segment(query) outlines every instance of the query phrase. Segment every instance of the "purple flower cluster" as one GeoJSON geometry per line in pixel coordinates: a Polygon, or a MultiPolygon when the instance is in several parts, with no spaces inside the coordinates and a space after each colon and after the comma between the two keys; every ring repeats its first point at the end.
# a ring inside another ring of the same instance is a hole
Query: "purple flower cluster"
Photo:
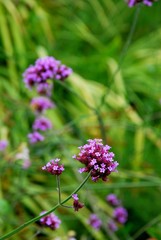
{"type": "Polygon", "coordinates": [[[113,214],[114,218],[118,223],[123,224],[127,221],[128,216],[128,212],[127,211],[124,207],[120,206],[116,208],[115,207],[113,214]]]}
{"type": "MultiPolygon", "coordinates": [[[[40,221],[41,224],[50,228],[53,230],[57,229],[61,223],[61,221],[57,216],[52,213],[46,216],[41,218],[40,221]]],[[[39,214],[42,215],[46,213],[46,211],[44,211],[39,214]]]]}
{"type": "Polygon", "coordinates": [[[53,86],[53,84],[45,83],[41,83],[37,85],[37,93],[41,95],[44,95],[50,97],[52,92],[53,86]]]}
{"type": "Polygon", "coordinates": [[[29,66],[26,70],[23,75],[24,81],[26,85],[28,88],[32,88],[34,86],[38,86],[39,84],[46,83],[48,79],[56,79],[63,80],[69,76],[72,72],[72,69],[67,67],[66,65],[62,65],[60,61],[50,56],[48,56],[41,58],[37,59],[34,65],[29,66]]]}
{"type": "Polygon", "coordinates": [[[32,127],[34,131],[33,133],[28,134],[29,142],[32,144],[34,144],[40,141],[44,141],[45,137],[37,131],[39,130],[41,131],[45,131],[51,129],[52,127],[51,121],[47,118],[42,115],[47,109],[50,109],[54,107],[55,106],[53,102],[48,98],[44,96],[40,96],[33,98],[31,101],[31,106],[32,108],[38,116],[35,120],[32,127]]]}
{"type": "Polygon", "coordinates": [[[110,194],[106,196],[106,200],[111,206],[115,207],[113,211],[113,215],[109,222],[108,223],[108,228],[112,231],[114,232],[118,230],[118,224],[125,224],[125,221],[126,223],[128,217],[128,213],[126,209],[122,206],[121,205],[121,201],[115,196],[117,195],[110,193],[112,194],[110,194]]]}
{"type": "MultiPolygon", "coordinates": [[[[106,196],[106,200],[111,206],[115,207],[113,211],[112,219],[111,217],[107,225],[109,230],[111,230],[113,232],[117,231],[120,224],[124,224],[127,220],[128,214],[126,209],[121,206],[121,202],[117,197],[115,194],[111,193],[106,196]]],[[[99,230],[102,224],[102,222],[98,217],[96,214],[91,214],[88,220],[88,222],[91,226],[97,230],[99,230]]]]}
{"type": "Polygon", "coordinates": [[[111,219],[108,223],[108,227],[112,232],[116,232],[118,229],[118,227],[115,221],[111,219]]]}
{"type": "Polygon", "coordinates": [[[117,206],[120,205],[120,201],[117,197],[116,195],[111,193],[112,194],[107,195],[106,198],[107,202],[113,206],[117,206]]]}
{"type": "Polygon", "coordinates": [[[39,96],[34,98],[31,100],[31,106],[32,108],[38,116],[35,120],[32,127],[34,131],[33,133],[28,134],[29,142],[32,144],[34,144],[40,141],[44,141],[45,137],[37,131],[40,130],[40,131],[44,131],[48,130],[52,128],[52,124],[50,120],[42,115],[47,109],[50,109],[54,107],[55,106],[53,102],[48,98],[43,96],[39,96]]]}
{"type": "Polygon", "coordinates": [[[50,109],[54,107],[54,105],[50,99],[45,97],[39,96],[41,97],[36,97],[32,99],[31,103],[31,107],[38,113],[41,113],[48,109],[50,109]]]}
{"type": "Polygon", "coordinates": [[[73,194],[72,197],[74,201],[73,202],[73,207],[75,211],[77,211],[85,206],[83,205],[85,204],[80,203],[79,200],[78,195],[77,194],[73,194]]]}
{"type": "Polygon", "coordinates": [[[53,57],[49,56],[45,56],[47,57],[40,58],[36,60],[35,64],[28,67],[23,74],[23,79],[25,84],[27,88],[31,89],[34,87],[36,87],[37,94],[42,95],[36,97],[32,99],[30,104],[35,113],[40,116],[34,121],[33,128],[34,132],[29,134],[28,135],[29,141],[31,144],[35,144],[37,142],[42,141],[46,138],[36,131],[40,130],[41,131],[45,131],[51,129],[52,127],[50,120],[42,116],[39,115],[42,114],[48,109],[54,108],[54,104],[50,99],[53,87],[53,83],[50,79],[63,80],[66,78],[72,73],[72,69],[68,67],[65,65],[61,64],[61,61],[57,60],[53,57]]]}
{"type": "Polygon", "coordinates": [[[33,128],[34,130],[38,130],[45,131],[52,128],[52,124],[50,120],[42,116],[43,117],[38,117],[33,124],[33,128]]]}
{"type": "Polygon", "coordinates": [[[0,140],[0,151],[4,151],[8,145],[8,141],[4,140],[0,140]]]}
{"type": "Polygon", "coordinates": [[[57,163],[61,160],[57,158],[58,159],[53,159],[44,166],[43,165],[42,170],[44,170],[52,174],[53,175],[59,175],[64,171],[64,167],[63,165],[59,165],[59,163],[57,163]]]}
{"type": "Polygon", "coordinates": [[[153,2],[157,1],[155,0],[128,0],[128,6],[131,7],[132,7],[139,3],[143,3],[143,4],[148,6],[152,6],[153,2]]]}
{"type": "Polygon", "coordinates": [[[28,138],[30,142],[30,143],[34,144],[35,143],[40,142],[44,140],[44,136],[39,133],[40,132],[34,131],[36,132],[30,133],[28,134],[28,138]]]}
{"type": "Polygon", "coordinates": [[[84,172],[91,172],[91,176],[92,180],[96,182],[100,177],[103,181],[107,181],[107,176],[112,172],[117,172],[116,167],[118,166],[118,162],[113,160],[114,154],[114,153],[109,151],[110,147],[110,146],[101,144],[103,143],[101,139],[97,139],[91,140],[92,139],[88,140],[88,144],[79,147],[80,151],[81,152],[77,154],[79,155],[74,155],[73,158],[74,158],[86,166],[78,171],[81,173],[84,172]]]}
{"type": "Polygon", "coordinates": [[[33,144],[37,143],[38,142],[44,141],[45,137],[36,130],[38,130],[45,131],[52,128],[52,124],[51,124],[50,120],[42,116],[41,116],[37,118],[33,124],[33,127],[32,125],[34,132],[28,134],[28,138],[30,143],[33,144]]]}
{"type": "Polygon", "coordinates": [[[88,220],[88,224],[90,224],[94,229],[99,230],[100,229],[102,225],[102,221],[98,218],[96,214],[91,214],[88,220]]]}
{"type": "Polygon", "coordinates": [[[71,76],[72,70],[72,69],[67,67],[66,65],[60,65],[55,76],[55,79],[59,80],[63,80],[69,76],[70,74],[71,76]]]}

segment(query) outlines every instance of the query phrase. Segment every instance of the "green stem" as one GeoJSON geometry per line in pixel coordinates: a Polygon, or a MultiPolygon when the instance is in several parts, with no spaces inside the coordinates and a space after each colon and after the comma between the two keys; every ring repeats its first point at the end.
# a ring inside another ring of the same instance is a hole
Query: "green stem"
{"type": "Polygon", "coordinates": [[[71,88],[63,82],[59,81],[57,81],[59,85],[61,85],[62,86],[73,94],[81,101],[85,104],[84,105],[88,106],[87,107],[93,111],[95,111],[95,108],[90,105],[78,94],[76,93],[78,92],[76,92],[71,88]]]}
{"type": "Polygon", "coordinates": [[[39,220],[43,217],[46,216],[51,213],[55,210],[60,206],[67,202],[71,197],[72,199],[72,195],[78,192],[84,185],[87,181],[90,176],[91,172],[89,172],[85,179],[82,182],[66,199],[56,205],[50,210],[45,213],[34,218],[21,225],[15,229],[10,232],[6,234],[1,237],[0,236],[0,240],[3,240],[8,238],[16,234],[26,227],[35,222],[39,220]]]}
{"type": "Polygon", "coordinates": [[[107,95],[108,94],[110,89],[110,85],[112,85],[113,80],[118,72],[120,71],[122,65],[126,55],[128,49],[132,40],[136,27],[137,22],[139,15],[141,7],[141,4],[138,4],[134,17],[131,28],[126,41],[122,51],[118,62],[118,66],[112,75],[112,76],[109,82],[109,86],[105,93],[102,97],[100,104],[98,107],[99,109],[104,105],[105,101],[105,99],[107,95]]]}
{"type": "Polygon", "coordinates": [[[106,138],[107,140],[106,135],[106,129],[104,124],[103,119],[100,114],[100,112],[97,108],[95,111],[95,115],[96,114],[100,129],[101,136],[104,142],[105,144],[106,142],[106,138]]]}
{"type": "Polygon", "coordinates": [[[61,194],[60,181],[60,176],[58,175],[56,175],[57,184],[58,194],[58,202],[62,207],[69,208],[73,208],[73,206],[68,206],[61,203],[61,194]]]}
{"type": "Polygon", "coordinates": [[[105,143],[106,141],[106,130],[104,125],[103,120],[101,117],[100,113],[99,108],[95,107],[97,108],[90,106],[92,105],[90,105],[76,92],[64,83],[65,82],[58,81],[58,84],[62,86],[72,93],[73,94],[90,109],[96,114],[98,121],[100,126],[101,136],[105,143]]]}
{"type": "Polygon", "coordinates": [[[56,175],[57,186],[58,194],[58,203],[61,204],[61,195],[60,182],[60,176],[56,175]]]}
{"type": "Polygon", "coordinates": [[[158,216],[153,219],[148,223],[145,225],[138,231],[133,235],[133,240],[137,239],[138,237],[150,227],[160,222],[161,220],[161,215],[158,216]]]}

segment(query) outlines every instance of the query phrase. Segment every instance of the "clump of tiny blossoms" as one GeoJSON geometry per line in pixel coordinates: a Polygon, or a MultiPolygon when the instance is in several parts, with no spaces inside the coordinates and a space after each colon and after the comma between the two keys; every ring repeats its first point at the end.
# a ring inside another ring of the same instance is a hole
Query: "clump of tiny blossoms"
{"type": "MultiPolygon", "coordinates": [[[[57,229],[61,223],[61,221],[55,214],[51,213],[50,214],[41,218],[40,221],[41,224],[52,229],[53,230],[57,229]]],[[[46,213],[46,211],[44,211],[39,214],[42,215],[46,213]]]]}
{"type": "Polygon", "coordinates": [[[99,217],[95,214],[94,213],[90,215],[88,220],[88,224],[92,226],[94,229],[99,230],[101,228],[102,224],[101,218],[100,220],[99,217]]]}
{"type": "Polygon", "coordinates": [[[63,81],[73,72],[72,69],[63,64],[58,60],[51,56],[45,56],[47,57],[38,58],[33,65],[31,65],[27,68],[23,74],[23,80],[27,88],[31,90],[35,88],[39,96],[34,97],[31,101],[30,105],[34,112],[38,117],[35,121],[33,125],[34,132],[28,134],[28,138],[30,143],[33,144],[45,140],[45,137],[41,134],[37,132],[38,130],[43,131],[45,131],[51,129],[52,127],[50,120],[41,115],[47,111],[45,110],[51,109],[55,107],[55,105],[51,99],[50,98],[52,94],[53,86],[53,80],[58,80],[63,81]]]}
{"type": "Polygon", "coordinates": [[[122,206],[118,206],[118,207],[114,209],[113,216],[116,221],[121,224],[123,224],[127,221],[128,213],[126,209],[122,206]]]}
{"type": "MultiPolygon", "coordinates": [[[[126,209],[122,206],[120,198],[119,200],[116,195],[112,193],[111,193],[106,196],[106,200],[113,208],[112,215],[109,216],[111,217],[107,217],[107,228],[112,232],[116,232],[119,228],[125,224],[128,218],[128,213],[126,209]]],[[[99,229],[103,226],[103,222],[105,223],[106,220],[104,219],[100,219],[97,214],[93,213],[89,216],[87,223],[92,227],[97,230],[101,230],[99,229]]]]}
{"type": "Polygon", "coordinates": [[[108,223],[108,228],[113,232],[117,231],[119,226],[120,226],[126,223],[126,222],[128,218],[128,213],[126,209],[121,205],[121,201],[119,200],[115,194],[112,193],[106,196],[106,200],[110,205],[114,207],[112,217],[108,223]]]}
{"type": "Polygon", "coordinates": [[[51,161],[49,162],[44,166],[43,165],[42,170],[46,171],[52,174],[53,175],[60,175],[64,170],[64,166],[59,164],[60,159],[56,158],[56,159],[49,160],[51,161]]]}
{"type": "Polygon", "coordinates": [[[152,6],[153,2],[158,1],[156,0],[128,0],[128,6],[131,7],[132,7],[139,3],[142,3],[147,6],[152,6]]]}
{"type": "Polygon", "coordinates": [[[50,120],[48,118],[41,116],[43,117],[40,117],[36,118],[34,123],[33,124],[33,128],[34,130],[38,130],[45,131],[52,128],[52,124],[50,120]]]}
{"type": "Polygon", "coordinates": [[[73,194],[72,197],[74,201],[73,202],[73,207],[75,211],[77,211],[85,206],[84,205],[84,204],[80,202],[79,201],[78,195],[77,194],[73,194]]]}
{"type": "Polygon", "coordinates": [[[117,197],[115,194],[112,193],[106,196],[106,200],[109,204],[113,206],[117,206],[121,204],[121,202],[117,197]]]}
{"type": "Polygon", "coordinates": [[[118,162],[113,160],[114,156],[114,153],[109,151],[111,147],[107,145],[103,145],[102,140],[103,139],[97,139],[91,140],[91,139],[86,141],[89,142],[83,146],[79,146],[80,151],[78,154],[73,156],[73,158],[85,165],[85,167],[79,169],[79,173],[86,172],[90,172],[91,174],[92,181],[96,182],[98,179],[102,179],[103,181],[107,181],[107,177],[113,172],[114,172],[118,171],[116,169],[118,165],[118,162]]]}
{"type": "Polygon", "coordinates": [[[32,99],[30,104],[32,109],[33,109],[36,115],[36,118],[34,122],[32,127],[34,131],[32,133],[28,134],[29,143],[34,144],[38,142],[46,140],[45,139],[45,137],[40,133],[37,131],[43,131],[43,132],[51,129],[52,128],[52,124],[50,120],[42,115],[43,114],[47,111],[45,110],[51,109],[55,107],[55,105],[50,99],[50,98],[43,96],[39,96],[32,99]]]}
{"type": "Polygon", "coordinates": [[[72,69],[61,63],[62,62],[58,60],[51,56],[45,56],[47,57],[43,57],[36,60],[35,64],[28,67],[23,74],[24,81],[27,87],[30,89],[35,86],[38,87],[39,85],[40,84],[44,84],[45,82],[44,88],[47,88],[48,83],[47,81],[48,79],[63,80],[69,76],[72,72],[72,69]]]}
{"type": "Polygon", "coordinates": [[[44,136],[39,133],[40,132],[34,131],[36,132],[30,133],[28,134],[28,138],[31,144],[32,144],[43,141],[44,140],[44,136]]]}
{"type": "Polygon", "coordinates": [[[53,108],[55,106],[53,102],[48,98],[47,97],[39,96],[41,97],[36,97],[31,100],[31,106],[33,110],[37,113],[43,113],[45,110],[53,108]]]}

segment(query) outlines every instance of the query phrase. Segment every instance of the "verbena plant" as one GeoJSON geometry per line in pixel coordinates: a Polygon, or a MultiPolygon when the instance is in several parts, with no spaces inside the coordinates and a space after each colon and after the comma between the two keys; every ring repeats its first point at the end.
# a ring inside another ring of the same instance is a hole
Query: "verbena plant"
{"type": "Polygon", "coordinates": [[[78,238],[90,236],[95,239],[104,239],[107,235],[104,229],[96,232],[87,224],[86,220],[92,211],[98,213],[103,209],[102,213],[110,213],[111,209],[103,200],[108,193],[114,190],[119,194],[129,212],[129,219],[125,227],[120,229],[117,233],[119,239],[125,239],[137,233],[134,237],[145,232],[151,236],[160,238],[159,225],[160,217],[158,213],[160,209],[158,185],[160,186],[160,137],[160,107],[159,103],[160,95],[160,26],[158,25],[160,2],[155,3],[152,8],[142,7],[137,20],[136,28],[129,45],[120,64],[120,55],[136,14],[137,7],[129,9],[123,1],[105,1],[58,1],[54,3],[50,1],[40,5],[35,1],[23,1],[19,3],[15,1],[4,1],[0,2],[1,12],[1,69],[2,81],[0,81],[0,89],[2,98],[1,107],[1,138],[9,139],[9,145],[3,157],[1,172],[2,182],[1,206],[2,212],[2,235],[8,232],[39,214],[43,209],[51,209],[57,201],[56,181],[54,183],[53,177],[43,173],[40,168],[54,156],[61,158],[69,174],[62,176],[62,194],[63,200],[74,190],[78,182],[84,179],[77,174],[77,167],[71,158],[77,147],[85,143],[87,138],[104,138],[113,148],[119,162],[119,173],[110,178],[110,182],[104,185],[99,182],[95,184],[87,183],[84,191],[80,192],[80,200],[87,206],[76,214],[69,209],[58,209],[56,213],[61,218],[63,226],[53,232],[48,229],[43,229],[37,224],[31,225],[12,239],[32,239],[47,237],[66,236],[73,229],[77,234],[78,238]],[[47,116],[52,122],[54,126],[53,130],[47,134],[46,141],[30,148],[32,164],[28,169],[22,171],[20,162],[15,161],[15,155],[23,150],[27,145],[27,135],[31,130],[34,119],[34,115],[29,106],[30,99],[36,94],[25,89],[22,79],[22,73],[28,65],[33,63],[38,56],[54,55],[73,68],[74,72],[64,84],[55,83],[52,100],[56,102],[57,108],[48,111],[47,116]],[[155,205],[150,205],[155,198],[155,205]],[[80,230],[80,224],[84,230],[80,230]]]}

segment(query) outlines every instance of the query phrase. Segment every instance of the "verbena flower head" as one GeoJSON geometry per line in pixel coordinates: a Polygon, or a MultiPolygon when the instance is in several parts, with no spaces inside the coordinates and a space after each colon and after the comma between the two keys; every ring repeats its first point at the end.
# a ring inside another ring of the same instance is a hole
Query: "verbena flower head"
{"type": "Polygon", "coordinates": [[[37,113],[41,113],[48,109],[50,109],[54,107],[54,106],[53,102],[49,99],[45,97],[36,97],[34,98],[33,98],[31,102],[31,106],[37,113]]]}
{"type": "MultiPolygon", "coordinates": [[[[58,229],[61,223],[61,221],[55,214],[51,213],[50,214],[46,216],[41,218],[40,221],[41,224],[50,228],[53,230],[57,229],[57,227],[58,229]]],[[[45,213],[47,212],[45,211],[44,211],[39,214],[41,215],[45,213]]]]}
{"type": "Polygon", "coordinates": [[[28,134],[28,138],[30,143],[33,144],[39,142],[44,141],[45,137],[38,132],[36,130],[35,132],[28,134]]]}
{"type": "Polygon", "coordinates": [[[34,130],[38,130],[45,131],[52,128],[52,124],[50,120],[49,119],[42,116],[42,117],[37,118],[33,124],[33,128],[34,130]]]}
{"type": "Polygon", "coordinates": [[[157,1],[155,0],[128,0],[128,6],[131,7],[132,7],[139,3],[143,3],[143,4],[148,6],[152,6],[153,2],[157,1]]]}
{"type": "Polygon", "coordinates": [[[118,227],[115,221],[111,219],[108,224],[108,228],[113,232],[117,231],[118,229],[118,227]]]}
{"type": "Polygon", "coordinates": [[[111,193],[112,194],[107,195],[106,198],[107,202],[113,206],[117,206],[121,203],[119,199],[118,199],[116,195],[111,193]]]}
{"type": "Polygon", "coordinates": [[[45,83],[48,79],[58,79],[63,80],[69,76],[72,72],[72,69],[67,67],[66,65],[62,65],[60,61],[55,59],[56,58],[49,56],[48,56],[41,58],[37,59],[34,65],[29,66],[23,74],[24,81],[27,87],[31,89],[32,87],[37,85],[41,83],[45,83]]]}
{"type": "Polygon", "coordinates": [[[88,224],[89,224],[94,228],[97,230],[99,230],[102,225],[102,221],[98,218],[96,214],[91,214],[88,220],[88,224]]]}
{"type": "Polygon", "coordinates": [[[73,194],[72,197],[74,201],[73,202],[73,207],[75,211],[77,211],[85,206],[84,205],[84,204],[79,202],[79,199],[77,194],[73,194]]]}
{"type": "Polygon", "coordinates": [[[127,220],[128,216],[128,212],[127,211],[124,207],[120,206],[120,207],[115,208],[113,214],[113,216],[118,223],[124,224],[127,220]]]}
{"type": "Polygon", "coordinates": [[[59,61],[52,57],[48,56],[46,57],[40,58],[36,60],[35,65],[33,65],[29,66],[23,74],[24,81],[27,87],[30,88],[31,88],[36,85],[40,83],[42,83],[46,82],[47,79],[53,79],[58,69],[59,64],[60,66],[60,61],[59,61]]]}
{"type": "Polygon", "coordinates": [[[4,140],[0,140],[0,151],[4,151],[8,145],[8,141],[4,140]]]}
{"type": "Polygon", "coordinates": [[[55,79],[62,80],[63,80],[69,76],[69,74],[70,76],[72,72],[73,72],[71,68],[68,68],[68,67],[64,65],[60,65],[55,76],[55,79]]]}
{"type": "Polygon", "coordinates": [[[42,170],[44,170],[52,174],[53,175],[60,175],[64,170],[64,166],[59,164],[60,159],[56,158],[57,159],[53,159],[44,166],[43,165],[42,170]]]}
{"type": "Polygon", "coordinates": [[[113,160],[114,154],[114,153],[109,151],[110,147],[111,146],[105,145],[104,146],[101,139],[96,139],[92,140],[90,139],[87,144],[84,145],[79,147],[80,151],[78,154],[73,156],[73,158],[74,158],[86,166],[78,171],[81,173],[84,172],[91,172],[91,177],[93,181],[97,181],[100,177],[103,181],[107,181],[107,176],[112,172],[117,172],[116,167],[118,166],[118,162],[113,160]]]}
{"type": "Polygon", "coordinates": [[[41,95],[44,95],[50,97],[52,92],[53,86],[53,84],[50,84],[46,82],[45,83],[41,83],[37,85],[37,93],[41,95]]]}

